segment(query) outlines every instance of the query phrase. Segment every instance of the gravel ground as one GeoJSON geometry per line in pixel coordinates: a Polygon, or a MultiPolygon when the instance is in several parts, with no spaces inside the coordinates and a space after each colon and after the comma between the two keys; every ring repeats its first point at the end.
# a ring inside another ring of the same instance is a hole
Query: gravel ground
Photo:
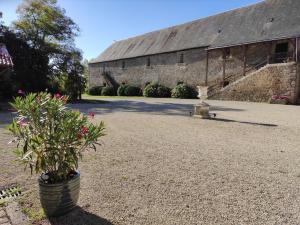
{"type": "MultiPolygon", "coordinates": [[[[84,112],[91,111],[96,112],[95,121],[105,120],[108,135],[103,138],[103,146],[96,152],[88,152],[80,166],[82,176],[81,195],[78,208],[67,216],[61,218],[41,221],[35,224],[76,225],[82,224],[91,225],[97,224],[114,225],[156,225],[161,224],[166,225],[235,224],[267,225],[300,224],[300,107],[237,102],[208,101],[212,106],[212,112],[217,113],[217,120],[202,120],[188,116],[197,100],[151,99],[135,99],[125,100],[111,99],[111,103],[98,105],[92,104],[73,105],[84,112]]],[[[6,184],[13,182],[20,183],[35,190],[35,178],[23,174],[21,166],[11,165],[12,156],[6,144],[9,137],[0,125],[1,164],[0,182],[6,184]]],[[[10,114],[1,113],[0,118],[1,123],[9,121],[10,114]]],[[[38,204],[32,199],[33,204],[38,204]]]]}

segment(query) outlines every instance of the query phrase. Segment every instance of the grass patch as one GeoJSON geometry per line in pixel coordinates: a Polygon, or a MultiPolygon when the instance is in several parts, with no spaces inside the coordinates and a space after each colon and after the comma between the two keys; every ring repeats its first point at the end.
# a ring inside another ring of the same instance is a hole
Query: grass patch
{"type": "Polygon", "coordinates": [[[88,97],[86,98],[81,99],[83,100],[79,100],[72,102],[69,103],[71,104],[104,104],[109,102],[110,101],[106,101],[98,99],[93,99],[88,97]]]}
{"type": "Polygon", "coordinates": [[[21,210],[30,220],[34,222],[39,221],[40,221],[46,218],[46,216],[43,209],[41,208],[37,211],[34,210],[30,208],[22,208],[21,210]]]}
{"type": "Polygon", "coordinates": [[[87,100],[95,100],[110,99],[141,99],[146,97],[140,96],[94,96],[86,94],[83,94],[82,97],[82,99],[87,100]]]}
{"type": "Polygon", "coordinates": [[[38,222],[46,218],[46,215],[43,209],[41,208],[40,203],[38,199],[37,192],[37,190],[30,190],[28,191],[23,193],[23,197],[22,195],[18,200],[21,210],[29,219],[32,223],[38,222]]]}

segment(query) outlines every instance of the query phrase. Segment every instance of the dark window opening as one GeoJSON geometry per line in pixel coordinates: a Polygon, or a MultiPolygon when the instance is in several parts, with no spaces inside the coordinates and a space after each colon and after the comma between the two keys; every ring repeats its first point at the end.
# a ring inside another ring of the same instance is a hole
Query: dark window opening
{"type": "Polygon", "coordinates": [[[231,57],[231,49],[229,48],[225,48],[224,51],[224,58],[227,59],[231,57]]]}
{"type": "Polygon", "coordinates": [[[103,82],[103,86],[106,87],[107,83],[106,85],[106,82],[103,82]]]}
{"type": "Polygon", "coordinates": [[[180,53],[182,54],[179,54],[178,64],[179,63],[184,63],[184,54],[180,53]]]}
{"type": "Polygon", "coordinates": [[[122,61],[122,69],[126,68],[125,67],[125,61],[122,61]]]}
{"type": "Polygon", "coordinates": [[[284,43],[280,43],[276,45],[275,52],[275,63],[282,63],[286,61],[288,57],[289,46],[288,42],[284,43]]]}
{"type": "Polygon", "coordinates": [[[276,47],[275,53],[277,54],[278,53],[287,53],[288,51],[288,46],[289,48],[288,43],[279,43],[281,44],[277,44],[276,47]]]}
{"type": "Polygon", "coordinates": [[[149,56],[147,59],[147,67],[150,67],[151,63],[150,58],[149,56]]]}

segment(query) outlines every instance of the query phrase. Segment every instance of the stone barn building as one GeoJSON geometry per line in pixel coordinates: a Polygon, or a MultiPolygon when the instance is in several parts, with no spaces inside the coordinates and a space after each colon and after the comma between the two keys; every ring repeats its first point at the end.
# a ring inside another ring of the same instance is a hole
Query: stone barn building
{"type": "Polygon", "coordinates": [[[143,87],[150,82],[155,81],[173,88],[178,82],[183,82],[194,87],[199,86],[209,86],[209,97],[213,99],[256,101],[268,101],[272,95],[287,95],[293,103],[297,102],[299,94],[299,67],[298,63],[300,28],[300,0],[266,0],[257,4],[241,8],[176,26],[152,32],[139,36],[115,42],[98,57],[90,61],[89,66],[90,75],[89,80],[90,87],[95,86],[129,84],[143,87]]]}

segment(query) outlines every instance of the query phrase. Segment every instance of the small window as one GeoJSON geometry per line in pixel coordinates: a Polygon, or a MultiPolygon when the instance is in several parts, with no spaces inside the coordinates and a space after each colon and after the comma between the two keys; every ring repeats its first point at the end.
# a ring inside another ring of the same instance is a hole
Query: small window
{"type": "Polygon", "coordinates": [[[179,53],[178,62],[179,63],[184,63],[184,55],[182,52],[180,55],[179,53]]]}
{"type": "Polygon", "coordinates": [[[122,69],[125,69],[125,61],[122,61],[122,69]]]}
{"type": "Polygon", "coordinates": [[[231,49],[229,48],[225,48],[224,51],[224,58],[227,59],[231,57],[231,49]]]}
{"type": "Polygon", "coordinates": [[[287,62],[288,58],[288,54],[289,46],[288,42],[284,43],[280,43],[276,45],[275,52],[275,63],[282,63],[287,62]]]}
{"type": "Polygon", "coordinates": [[[148,57],[147,60],[147,67],[150,67],[151,63],[150,57],[148,57]]]}
{"type": "Polygon", "coordinates": [[[103,82],[103,86],[106,87],[107,83],[106,85],[106,82],[103,82]]]}
{"type": "Polygon", "coordinates": [[[276,45],[276,51],[275,49],[276,54],[279,53],[287,53],[288,52],[288,48],[289,48],[287,41],[286,43],[281,43],[276,45]]]}

